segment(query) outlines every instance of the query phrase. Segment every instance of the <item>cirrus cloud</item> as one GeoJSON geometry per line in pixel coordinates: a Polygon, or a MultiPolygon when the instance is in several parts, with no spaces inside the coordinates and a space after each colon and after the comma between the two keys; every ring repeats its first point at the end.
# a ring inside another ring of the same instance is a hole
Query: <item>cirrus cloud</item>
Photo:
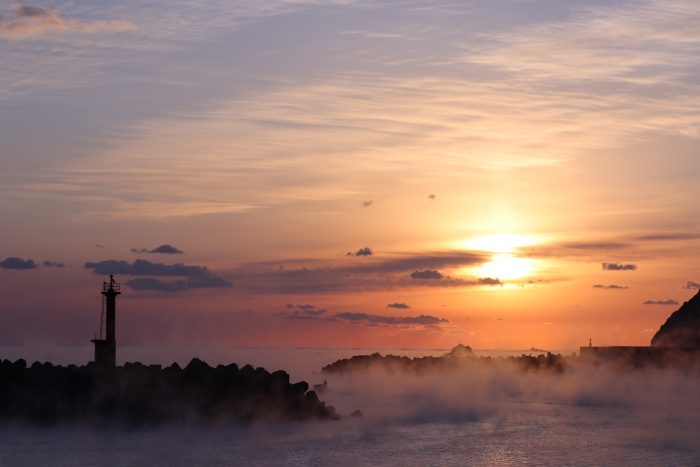
{"type": "Polygon", "coordinates": [[[37,36],[47,33],[64,32],[96,33],[101,32],[123,32],[137,29],[133,23],[122,20],[113,20],[109,21],[101,20],[83,21],[66,16],[56,9],[48,9],[20,4],[13,4],[14,16],[7,20],[0,15],[0,36],[13,39],[37,36]]]}

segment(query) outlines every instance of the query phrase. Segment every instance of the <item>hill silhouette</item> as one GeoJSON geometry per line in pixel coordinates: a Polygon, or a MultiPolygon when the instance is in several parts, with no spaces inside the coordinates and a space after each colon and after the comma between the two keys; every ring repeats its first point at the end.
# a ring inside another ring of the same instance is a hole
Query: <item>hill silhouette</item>
{"type": "Polygon", "coordinates": [[[698,293],[673,313],[669,317],[652,338],[651,343],[652,347],[675,347],[700,348],[700,290],[698,293]]]}

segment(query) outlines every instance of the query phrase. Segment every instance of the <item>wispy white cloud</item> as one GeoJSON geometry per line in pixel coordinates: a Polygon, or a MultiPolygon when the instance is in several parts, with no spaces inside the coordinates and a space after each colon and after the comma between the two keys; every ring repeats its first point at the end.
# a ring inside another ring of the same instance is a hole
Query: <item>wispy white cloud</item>
{"type": "Polygon", "coordinates": [[[471,63],[485,64],[503,68],[515,74],[519,80],[545,81],[549,86],[561,83],[576,84],[588,81],[613,82],[636,85],[677,85],[680,78],[690,78],[697,63],[700,50],[700,4],[693,0],[647,0],[626,2],[616,6],[580,7],[566,20],[541,23],[531,26],[485,35],[491,42],[490,46],[470,47],[465,59],[471,63]]]}
{"type": "MultiPolygon", "coordinates": [[[[214,101],[136,120],[111,131],[93,157],[33,176],[30,182],[12,188],[24,196],[59,196],[76,203],[85,214],[96,214],[94,206],[99,203],[99,215],[148,217],[237,212],[287,203],[360,197],[407,177],[440,180],[441,186],[462,184],[463,176],[488,178],[499,171],[570,167],[593,154],[663,135],[697,136],[700,125],[700,85],[684,76],[698,62],[700,33],[691,27],[700,7],[691,2],[676,0],[669,2],[650,1],[576,10],[569,18],[488,34],[469,44],[466,59],[458,49],[453,59],[427,69],[389,70],[372,61],[365,62],[348,52],[349,69],[302,77],[281,73],[259,77],[268,83],[261,88],[236,89],[214,101]]],[[[178,26],[182,38],[194,38],[234,24],[303,7],[351,2],[238,2],[235,8],[215,2],[210,6],[189,0],[164,9],[159,19],[150,4],[133,8],[151,20],[136,32],[160,37],[159,45],[178,40],[173,24],[178,26]]],[[[434,29],[409,25],[393,30],[361,30],[361,34],[430,35],[434,29]]],[[[426,59],[424,49],[404,58],[409,61],[426,59]]],[[[431,1],[430,9],[450,5],[431,1]]],[[[32,76],[51,76],[36,68],[32,76]]],[[[331,37],[329,47],[339,46],[331,37]]]]}
{"type": "Polygon", "coordinates": [[[20,38],[37,36],[46,33],[67,32],[93,33],[102,32],[122,32],[134,30],[136,26],[131,22],[123,20],[93,20],[83,21],[66,16],[58,10],[20,4],[12,5],[13,16],[6,18],[0,15],[0,37],[16,39],[20,38]]]}
{"type": "Polygon", "coordinates": [[[247,208],[305,200],[326,200],[363,195],[378,176],[397,177],[409,172],[446,181],[456,177],[516,168],[561,166],[589,153],[618,146],[659,133],[671,134],[700,124],[700,97],[640,98],[634,102],[611,93],[604,102],[568,91],[543,92],[504,83],[467,82],[451,79],[393,79],[374,76],[357,76],[347,79],[301,85],[290,85],[220,104],[218,108],[138,122],[120,138],[112,139],[97,158],[55,173],[30,187],[34,193],[70,190],[69,196],[93,196],[100,187],[109,187],[112,209],[133,215],[158,215],[230,212],[232,200],[247,208]]]}
{"type": "MultiPolygon", "coordinates": [[[[25,99],[52,90],[81,89],[114,80],[115,72],[124,76],[126,67],[137,66],[143,70],[164,57],[154,58],[154,54],[172,53],[185,50],[193,44],[236,30],[257,20],[291,13],[310,6],[362,3],[348,0],[270,0],[262,2],[254,0],[178,0],[169,2],[74,2],[60,1],[47,8],[41,1],[37,1],[38,6],[12,4],[4,8],[0,4],[0,40],[5,40],[3,55],[3,72],[0,76],[0,103],[25,99]]],[[[142,72],[139,80],[157,79],[163,82],[164,76],[154,77],[142,72]]],[[[169,80],[177,82],[177,77],[171,73],[169,80]]]]}

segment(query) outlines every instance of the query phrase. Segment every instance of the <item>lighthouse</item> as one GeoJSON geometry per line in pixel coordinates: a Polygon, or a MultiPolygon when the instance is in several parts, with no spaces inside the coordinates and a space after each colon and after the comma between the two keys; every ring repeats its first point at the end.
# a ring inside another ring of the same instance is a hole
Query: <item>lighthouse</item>
{"type": "Polygon", "coordinates": [[[120,289],[120,284],[115,281],[111,274],[109,282],[103,282],[101,295],[103,296],[99,337],[92,340],[94,344],[94,363],[101,368],[114,368],[116,364],[115,314],[116,310],[116,297],[121,294],[120,289]]]}

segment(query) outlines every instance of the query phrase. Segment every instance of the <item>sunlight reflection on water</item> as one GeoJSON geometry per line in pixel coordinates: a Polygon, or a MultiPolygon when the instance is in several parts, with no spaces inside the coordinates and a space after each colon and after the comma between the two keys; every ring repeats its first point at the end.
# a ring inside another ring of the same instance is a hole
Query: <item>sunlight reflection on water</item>
{"type": "Polygon", "coordinates": [[[494,466],[517,465],[695,465],[700,461],[698,452],[647,432],[635,417],[630,417],[618,410],[590,410],[568,407],[528,406],[524,411],[506,419],[479,421],[471,423],[433,423],[380,426],[366,425],[363,421],[347,420],[336,422],[285,425],[276,427],[224,428],[175,428],[140,431],[89,431],[85,429],[49,430],[3,428],[0,443],[0,465],[110,466],[135,465],[164,466],[198,466],[234,465],[257,466],[284,465],[325,466],[329,465],[346,466],[377,465],[388,466],[466,465],[494,466]]]}

